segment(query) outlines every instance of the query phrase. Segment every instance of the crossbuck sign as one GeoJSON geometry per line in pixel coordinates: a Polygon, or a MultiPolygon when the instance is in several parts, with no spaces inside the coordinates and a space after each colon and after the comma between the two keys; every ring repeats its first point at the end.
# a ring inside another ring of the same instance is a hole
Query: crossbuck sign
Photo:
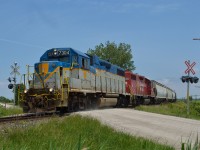
{"type": "Polygon", "coordinates": [[[189,59],[188,61],[185,61],[186,66],[189,67],[185,70],[185,74],[189,74],[190,72],[191,71],[194,76],[195,72],[193,68],[194,67],[196,63],[194,61],[191,65],[189,59]]]}

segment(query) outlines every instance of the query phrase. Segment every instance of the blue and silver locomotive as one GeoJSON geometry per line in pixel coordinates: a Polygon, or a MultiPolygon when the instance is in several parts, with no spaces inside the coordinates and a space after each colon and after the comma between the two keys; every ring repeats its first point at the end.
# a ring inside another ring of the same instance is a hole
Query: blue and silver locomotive
{"type": "Polygon", "coordinates": [[[91,56],[78,51],[71,48],[52,48],[54,49],[47,50],[41,57],[39,62],[34,64],[34,73],[30,75],[29,73],[24,76],[24,82],[25,88],[24,93],[20,93],[20,104],[22,105],[24,112],[51,111],[74,111],[82,109],[92,108],[99,107],[104,105],[115,106],[121,102],[125,100],[125,71],[121,68],[97,57],[98,56],[91,56]]]}

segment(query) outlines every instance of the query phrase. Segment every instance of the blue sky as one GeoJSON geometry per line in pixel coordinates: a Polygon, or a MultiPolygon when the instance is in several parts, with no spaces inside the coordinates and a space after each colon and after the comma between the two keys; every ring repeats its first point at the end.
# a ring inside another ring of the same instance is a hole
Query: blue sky
{"type": "MultiPolygon", "coordinates": [[[[39,61],[40,56],[48,49],[55,47],[70,47],[86,52],[89,48],[93,48],[97,45],[109,41],[117,43],[123,42],[131,45],[136,68],[135,73],[138,73],[165,84],[173,89],[177,92],[178,97],[184,97],[186,94],[186,84],[181,83],[180,78],[186,69],[185,60],[195,61],[197,63],[195,67],[196,74],[199,78],[200,64],[200,41],[194,41],[193,38],[200,37],[200,0],[194,0],[190,1],[186,0],[126,0],[121,1],[117,0],[27,0],[0,0],[0,57],[0,96],[4,96],[10,98],[14,97],[11,91],[7,88],[8,84],[7,79],[10,75],[11,70],[10,66],[16,61],[20,67],[20,73],[23,74],[26,72],[26,65],[32,65],[39,61]]],[[[200,86],[200,83],[191,86],[191,95],[200,95],[200,89],[194,86],[200,86]]],[[[16,80],[20,81],[20,75],[16,80]]]]}

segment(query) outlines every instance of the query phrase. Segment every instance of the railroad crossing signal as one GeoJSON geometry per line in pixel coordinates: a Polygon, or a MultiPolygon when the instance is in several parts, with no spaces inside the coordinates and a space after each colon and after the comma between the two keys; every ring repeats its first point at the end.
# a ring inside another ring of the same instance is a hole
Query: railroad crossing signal
{"type": "Polygon", "coordinates": [[[189,95],[190,92],[189,91],[190,84],[188,83],[198,83],[199,79],[198,77],[194,77],[190,76],[190,71],[194,76],[195,72],[193,68],[196,64],[194,61],[191,65],[190,62],[190,60],[187,61],[185,61],[185,63],[187,67],[186,71],[185,69],[185,74],[187,74],[187,76],[182,76],[181,79],[183,83],[186,82],[187,82],[187,114],[188,116],[190,112],[189,95]]]}
{"type": "Polygon", "coordinates": [[[190,65],[190,60],[186,61],[185,62],[186,66],[188,67],[185,71],[186,74],[189,74],[186,76],[182,76],[181,79],[183,83],[185,82],[190,83],[188,82],[193,83],[198,83],[199,79],[198,77],[194,77],[190,76],[190,73],[191,71],[194,76],[195,72],[193,68],[196,64],[196,62],[194,62],[191,64],[190,65]]]}
{"type": "Polygon", "coordinates": [[[20,67],[16,65],[18,64],[15,62],[13,67],[13,65],[10,66],[12,70],[13,71],[9,74],[14,75],[12,74],[16,75],[14,74],[20,75],[20,73],[18,71],[20,67]]]}
{"type": "Polygon", "coordinates": [[[10,74],[15,76],[12,78],[9,77],[8,80],[10,83],[8,86],[9,89],[13,89],[14,93],[14,105],[16,101],[15,99],[16,91],[15,92],[16,82],[17,82],[16,79],[16,75],[20,75],[19,71],[18,71],[20,67],[18,65],[17,67],[17,62],[15,62],[13,63],[15,64],[10,66],[12,70],[12,72],[10,74]],[[14,84],[11,83],[13,80],[14,84]]]}
{"type": "Polygon", "coordinates": [[[183,83],[186,82],[194,83],[198,83],[199,79],[198,77],[184,76],[182,76],[181,79],[183,83]]]}
{"type": "Polygon", "coordinates": [[[189,74],[190,72],[191,71],[194,76],[195,72],[193,68],[194,67],[196,63],[194,61],[191,65],[190,62],[191,61],[185,61],[186,66],[189,67],[185,70],[185,74],[189,74]]]}

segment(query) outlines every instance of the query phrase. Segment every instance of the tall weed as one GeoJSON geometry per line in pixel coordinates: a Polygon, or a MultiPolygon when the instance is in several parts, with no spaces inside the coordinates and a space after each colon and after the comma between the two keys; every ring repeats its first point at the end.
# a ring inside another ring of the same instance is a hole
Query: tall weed
{"type": "Polygon", "coordinates": [[[200,143],[198,138],[198,134],[194,144],[192,142],[189,138],[186,143],[182,142],[181,146],[181,150],[199,150],[200,148],[200,143]]]}

